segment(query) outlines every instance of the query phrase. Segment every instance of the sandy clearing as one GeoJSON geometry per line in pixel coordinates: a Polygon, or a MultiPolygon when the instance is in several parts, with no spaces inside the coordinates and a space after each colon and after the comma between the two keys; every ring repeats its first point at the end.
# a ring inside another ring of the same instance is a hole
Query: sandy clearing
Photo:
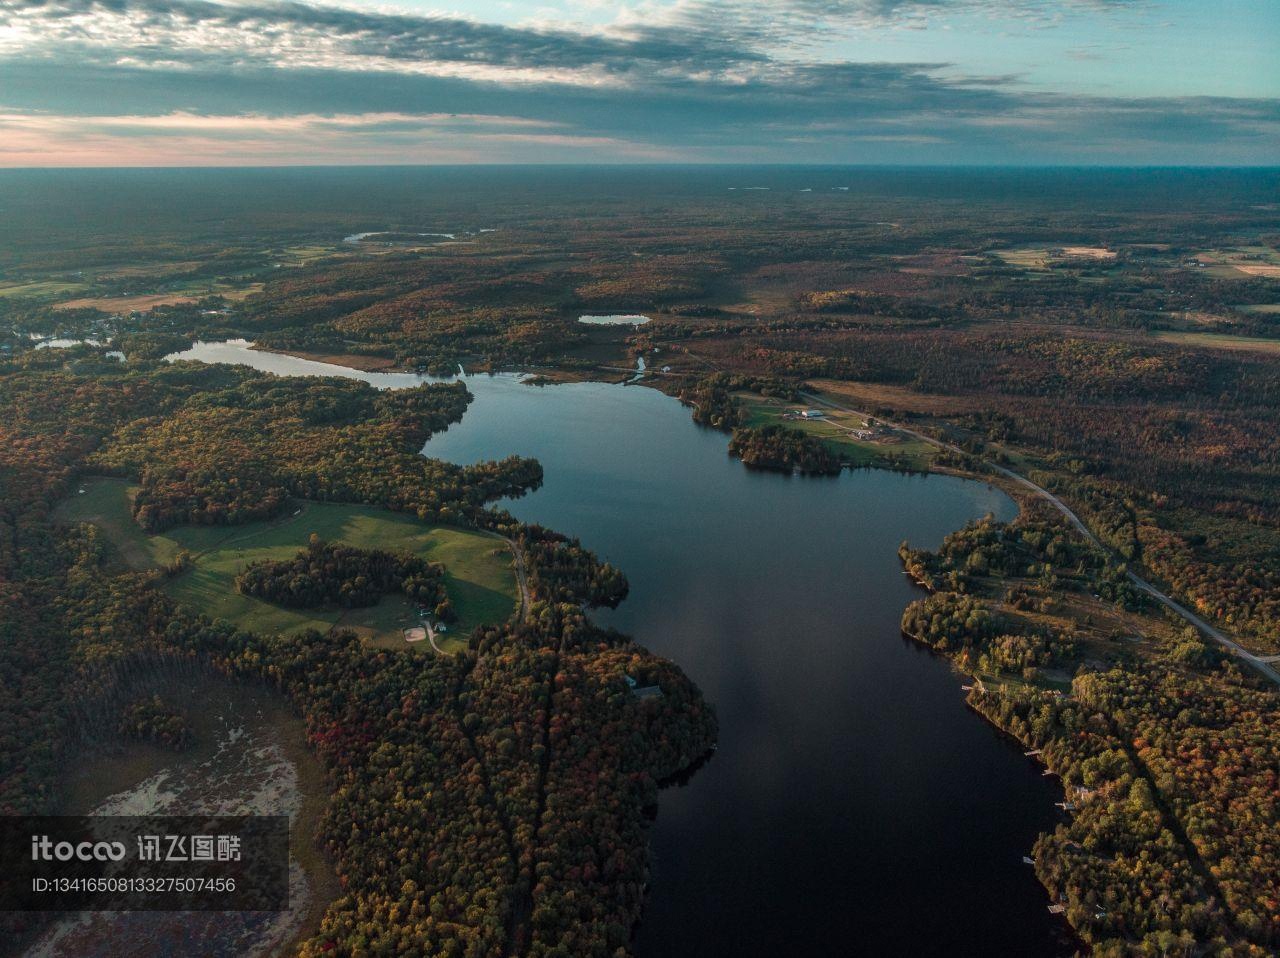
{"type": "Polygon", "coordinates": [[[54,309],[73,309],[90,308],[109,313],[146,312],[160,306],[185,304],[195,302],[195,298],[187,295],[167,294],[151,294],[147,295],[77,299],[55,304],[54,309]]]}
{"type": "Polygon", "coordinates": [[[982,402],[969,397],[933,395],[921,393],[899,386],[820,379],[814,379],[809,382],[819,391],[839,397],[846,401],[859,403],[864,408],[888,407],[900,411],[946,415],[972,411],[983,407],[982,402]]]}
{"type": "Polygon", "coordinates": [[[1280,278],[1280,265],[1266,264],[1250,264],[1232,263],[1235,269],[1248,275],[1271,278],[1280,278]]]}

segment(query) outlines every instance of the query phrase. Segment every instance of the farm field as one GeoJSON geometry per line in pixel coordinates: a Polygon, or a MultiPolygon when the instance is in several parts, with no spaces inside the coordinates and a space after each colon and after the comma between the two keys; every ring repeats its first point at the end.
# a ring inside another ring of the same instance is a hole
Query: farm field
{"type": "Polygon", "coordinates": [[[1223,279],[1235,279],[1259,277],[1273,279],[1280,278],[1280,256],[1272,247],[1261,245],[1227,247],[1205,251],[1195,256],[1195,260],[1202,265],[1211,276],[1223,279]]]}
{"type": "Polygon", "coordinates": [[[93,309],[113,315],[148,312],[158,307],[191,304],[206,296],[219,296],[230,302],[238,302],[261,290],[263,284],[255,283],[244,286],[225,286],[218,284],[192,284],[175,291],[121,296],[83,297],[54,304],[54,309],[62,310],[79,309],[93,309]]]}
{"type": "Polygon", "coordinates": [[[1069,245],[1061,247],[1041,246],[999,250],[993,251],[995,256],[1009,265],[1032,269],[1044,269],[1052,265],[1073,261],[1082,264],[1086,262],[1105,262],[1117,258],[1114,251],[1101,247],[1069,245]]]}
{"type": "Polygon", "coordinates": [[[287,518],[232,527],[178,527],[152,537],[144,533],[132,519],[129,505],[136,488],[121,480],[101,478],[85,481],[80,492],[59,507],[56,518],[64,522],[89,521],[100,527],[116,550],[111,562],[117,570],[163,569],[185,550],[193,556],[192,568],[165,582],[164,590],[176,600],[251,631],[287,634],[310,628],[326,631],[339,626],[353,629],[382,647],[404,647],[401,629],[418,621],[414,608],[400,595],[385,596],[376,606],[359,609],[296,610],[284,608],[237,593],[233,580],[250,561],[291,559],[313,534],[359,547],[409,552],[446,565],[446,588],[459,617],[448,640],[437,640],[446,651],[460,646],[475,626],[505,621],[516,607],[517,595],[507,544],[495,537],[459,528],[427,525],[381,508],[357,505],[308,502],[287,518]]]}
{"type": "Polygon", "coordinates": [[[75,299],[57,304],[56,309],[96,309],[100,311],[115,314],[129,312],[145,312],[160,306],[185,304],[193,302],[192,297],[184,294],[147,294],[145,295],[75,299]]]}

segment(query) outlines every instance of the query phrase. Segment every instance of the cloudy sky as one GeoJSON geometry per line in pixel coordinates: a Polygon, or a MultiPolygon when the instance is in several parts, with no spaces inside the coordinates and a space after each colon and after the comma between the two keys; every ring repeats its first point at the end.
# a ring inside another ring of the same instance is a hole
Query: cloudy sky
{"type": "Polygon", "coordinates": [[[550,0],[546,3],[484,0],[443,7],[430,0],[349,0],[321,3],[254,0],[0,0],[0,166],[221,165],[388,163],[629,162],[1243,164],[1280,165],[1280,0],[633,0],[550,0]]]}

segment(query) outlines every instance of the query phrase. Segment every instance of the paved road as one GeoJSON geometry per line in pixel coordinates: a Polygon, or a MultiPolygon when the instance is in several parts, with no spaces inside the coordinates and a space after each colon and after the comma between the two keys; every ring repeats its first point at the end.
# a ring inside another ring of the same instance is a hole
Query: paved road
{"type": "MultiPolygon", "coordinates": [[[[1133,584],[1192,625],[1202,633],[1225,647],[1275,684],[1280,686],[1280,673],[1269,663],[1278,657],[1260,657],[1251,653],[1220,630],[1130,570],[1127,574],[1133,584]]],[[[1103,551],[1109,551],[1074,512],[1058,497],[1029,479],[1003,466],[987,461],[983,462],[989,468],[1033,492],[1053,505],[1082,536],[1103,551]]],[[[809,403],[877,419],[897,430],[939,448],[963,455],[971,455],[955,445],[928,435],[896,422],[846,406],[813,393],[800,394],[809,403]]]]}

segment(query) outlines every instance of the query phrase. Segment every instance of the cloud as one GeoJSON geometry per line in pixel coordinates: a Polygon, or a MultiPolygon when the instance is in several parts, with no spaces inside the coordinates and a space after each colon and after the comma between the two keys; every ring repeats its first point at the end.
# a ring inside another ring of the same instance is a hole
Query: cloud
{"type": "Polygon", "coordinates": [[[1137,0],[784,0],[768,10],[728,0],[685,0],[629,7],[607,25],[490,25],[455,16],[424,16],[287,2],[184,0],[0,0],[0,164],[180,162],[179,140],[193,162],[463,162],[628,160],[874,162],[1120,162],[1272,162],[1280,152],[1278,100],[1198,97],[1134,98],[1086,96],[1031,89],[1016,75],[967,75],[948,62],[861,62],[811,56],[805,37],[828,19],[848,24],[960,15],[1035,16],[1133,9],[1137,0]]]}
{"type": "Polygon", "coordinates": [[[733,0],[685,0],[621,8],[613,24],[591,28],[549,24],[515,27],[444,16],[423,16],[293,2],[213,2],[209,0],[7,0],[0,37],[0,55],[67,55],[73,51],[91,61],[144,66],[266,66],[285,69],[339,69],[458,77],[480,81],[603,85],[644,76],[730,79],[771,67],[776,59],[769,48],[802,49],[834,27],[961,14],[1044,16],[1082,8],[1131,8],[1138,0],[776,0],[765,6],[733,0]]]}
{"type": "Polygon", "coordinates": [[[558,125],[513,117],[442,114],[414,115],[392,113],[335,115],[304,114],[278,117],[259,115],[202,115],[178,112],[160,115],[84,116],[0,112],[0,167],[36,166],[60,157],[73,156],[77,166],[136,165],[199,166],[232,149],[243,162],[256,165],[315,163],[318,158],[329,163],[397,163],[401,162],[474,163],[497,157],[513,163],[519,157],[536,160],[541,153],[572,149],[586,156],[628,157],[634,160],[656,161],[673,159],[669,151],[648,144],[559,130],[558,125]]]}
{"type": "Polygon", "coordinates": [[[5,5],[4,29],[0,31],[0,55],[68,57],[73,52],[88,62],[195,68],[260,66],[281,69],[325,69],[457,77],[479,81],[600,85],[640,70],[682,73],[718,71],[764,58],[746,48],[673,29],[632,29],[616,36],[561,29],[522,29],[455,18],[382,13],[292,2],[227,4],[195,0],[16,0],[5,5]]]}

